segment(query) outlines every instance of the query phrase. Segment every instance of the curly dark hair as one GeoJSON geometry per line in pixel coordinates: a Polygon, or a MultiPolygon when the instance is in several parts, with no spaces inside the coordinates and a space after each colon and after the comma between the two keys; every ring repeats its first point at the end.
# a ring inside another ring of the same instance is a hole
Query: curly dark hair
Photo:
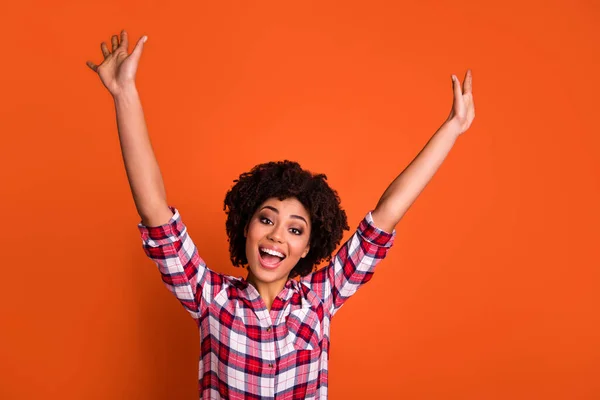
{"type": "Polygon", "coordinates": [[[227,215],[226,230],[228,236],[230,256],[233,265],[246,267],[248,263],[245,250],[246,242],[244,231],[246,226],[260,205],[269,198],[276,198],[281,201],[293,197],[299,200],[308,211],[312,225],[311,233],[309,241],[310,249],[307,255],[299,261],[291,271],[288,278],[307,275],[313,271],[323,259],[330,262],[333,251],[341,241],[344,230],[349,230],[346,213],[341,207],[339,196],[326,182],[327,176],[323,174],[314,175],[310,172],[302,169],[299,163],[287,160],[274,162],[269,162],[257,165],[247,172],[241,174],[232,188],[227,192],[224,202],[224,209],[227,215]]]}

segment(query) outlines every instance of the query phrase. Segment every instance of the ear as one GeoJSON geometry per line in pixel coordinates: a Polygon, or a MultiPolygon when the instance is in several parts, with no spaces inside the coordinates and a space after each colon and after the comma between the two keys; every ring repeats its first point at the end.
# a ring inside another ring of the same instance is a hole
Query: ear
{"type": "Polygon", "coordinates": [[[307,246],[301,257],[301,258],[305,258],[308,253],[310,249],[310,247],[308,244],[307,246]]]}

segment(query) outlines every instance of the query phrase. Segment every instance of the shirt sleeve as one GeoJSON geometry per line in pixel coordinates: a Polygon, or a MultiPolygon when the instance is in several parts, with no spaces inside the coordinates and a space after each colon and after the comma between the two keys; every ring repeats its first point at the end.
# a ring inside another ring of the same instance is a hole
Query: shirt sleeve
{"type": "Polygon", "coordinates": [[[347,299],[355,293],[360,287],[371,279],[376,265],[386,257],[388,251],[393,244],[396,233],[395,229],[390,233],[384,231],[375,226],[372,217],[372,212],[370,211],[359,224],[356,231],[340,248],[333,258],[328,266],[302,278],[303,282],[309,285],[314,292],[322,299],[325,309],[329,311],[331,318],[340,309],[347,299]]]}
{"type": "Polygon", "coordinates": [[[198,254],[197,248],[188,234],[187,226],[182,222],[179,212],[174,206],[169,206],[173,214],[170,220],[164,225],[153,227],[148,227],[139,222],[138,227],[141,234],[143,248],[146,254],[158,267],[165,285],[177,298],[194,319],[198,319],[204,306],[212,301],[213,294],[223,282],[222,276],[208,269],[204,261],[198,254]]]}

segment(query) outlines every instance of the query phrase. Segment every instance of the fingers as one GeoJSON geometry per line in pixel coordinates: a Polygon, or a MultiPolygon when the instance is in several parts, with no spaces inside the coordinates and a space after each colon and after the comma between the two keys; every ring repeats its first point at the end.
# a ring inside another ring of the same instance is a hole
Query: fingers
{"type": "Polygon", "coordinates": [[[461,90],[459,79],[454,75],[452,75],[453,85],[455,96],[470,93],[472,92],[472,72],[469,68],[465,75],[462,88],[461,90]]]}
{"type": "MultiPolygon", "coordinates": [[[[127,51],[128,47],[128,43],[127,34],[125,30],[121,30],[121,44],[119,43],[119,39],[117,35],[113,35],[111,38],[112,52],[116,51],[119,47],[120,46],[121,46],[127,51]]],[[[104,58],[107,58],[111,53],[108,49],[107,45],[103,42],[101,44],[101,50],[103,54],[104,58]]]]}
{"type": "Polygon", "coordinates": [[[89,67],[95,72],[97,73],[98,71],[98,66],[90,61],[87,61],[86,64],[89,67]]]}
{"type": "Polygon", "coordinates": [[[113,35],[111,39],[112,45],[112,50],[113,52],[117,50],[119,46],[118,38],[117,35],[113,35]]]}
{"type": "Polygon", "coordinates": [[[105,42],[102,42],[101,45],[101,50],[105,59],[106,58],[110,55],[110,53],[107,46],[105,42]]]}
{"type": "Polygon", "coordinates": [[[460,83],[455,75],[452,75],[453,84],[454,98],[456,99],[460,99],[462,96],[462,91],[460,85],[460,83]]]}
{"type": "MultiPolygon", "coordinates": [[[[120,46],[124,48],[128,54],[128,39],[126,31],[123,29],[121,32],[121,39],[119,44],[119,39],[117,35],[113,35],[111,38],[112,52],[116,51],[120,46]]],[[[111,54],[105,42],[101,42],[101,49],[104,59],[108,58],[111,54]]],[[[94,72],[98,72],[98,66],[90,61],[85,62],[94,72]]]]}
{"type": "Polygon", "coordinates": [[[125,50],[128,54],[129,53],[128,50],[129,43],[128,42],[128,37],[127,32],[123,29],[121,32],[121,45],[125,50]]]}
{"type": "Polygon", "coordinates": [[[465,78],[463,84],[463,92],[464,94],[471,93],[472,91],[472,72],[469,68],[466,73],[465,78]]]}

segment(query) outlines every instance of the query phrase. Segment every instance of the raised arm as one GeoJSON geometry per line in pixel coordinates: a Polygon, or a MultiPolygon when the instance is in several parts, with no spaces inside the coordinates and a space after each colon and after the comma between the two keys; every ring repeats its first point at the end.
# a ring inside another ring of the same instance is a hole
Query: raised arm
{"type": "Polygon", "coordinates": [[[117,35],[112,36],[112,54],[104,43],[100,44],[105,60],[98,66],[88,60],[87,65],[99,75],[102,81],[113,97],[116,110],[117,124],[122,153],[127,175],[134,200],[141,221],[138,225],[145,253],[158,267],[165,285],[177,298],[196,321],[201,314],[203,305],[210,303],[215,294],[221,287],[222,280],[219,275],[207,268],[188,232],[177,209],[168,205],[162,176],[150,142],[140,99],[135,84],[135,75],[145,37],[139,39],[132,53],[128,55],[128,41],[127,34],[123,29],[120,44],[117,35]]]}
{"type": "Polygon", "coordinates": [[[140,98],[135,83],[135,77],[146,36],[139,39],[132,53],[128,53],[128,35],[123,29],[120,44],[117,35],[112,36],[112,52],[110,52],[104,42],[100,45],[105,60],[98,66],[88,60],[87,65],[99,75],[102,82],[113,97],[116,110],[116,115],[120,144],[125,168],[137,211],[141,218],[144,225],[151,226],[158,226],[167,223],[174,214],[168,207],[163,180],[149,137],[140,98]]]}
{"type": "Polygon", "coordinates": [[[408,166],[389,186],[381,197],[372,215],[374,224],[385,231],[391,232],[429,182],[444,160],[458,137],[470,127],[475,115],[472,91],[472,71],[467,70],[462,89],[457,77],[452,75],[454,99],[452,108],[449,117],[433,136],[422,150],[408,166]]]}
{"type": "Polygon", "coordinates": [[[121,150],[129,183],[136,207],[144,225],[149,226],[159,226],[167,223],[173,214],[168,207],[163,179],[149,139],[141,103],[137,90],[133,86],[128,88],[114,98],[121,150]]]}
{"type": "Polygon", "coordinates": [[[410,164],[390,185],[382,196],[374,210],[368,213],[359,225],[356,232],[338,251],[332,259],[330,265],[304,277],[302,281],[320,296],[331,316],[337,312],[349,297],[356,293],[359,288],[371,279],[377,264],[386,256],[394,241],[396,234],[395,227],[400,220],[430,180],[445,158],[459,135],[469,128],[474,118],[471,71],[468,69],[462,90],[457,78],[453,75],[454,104],[447,120],[410,164]]]}

